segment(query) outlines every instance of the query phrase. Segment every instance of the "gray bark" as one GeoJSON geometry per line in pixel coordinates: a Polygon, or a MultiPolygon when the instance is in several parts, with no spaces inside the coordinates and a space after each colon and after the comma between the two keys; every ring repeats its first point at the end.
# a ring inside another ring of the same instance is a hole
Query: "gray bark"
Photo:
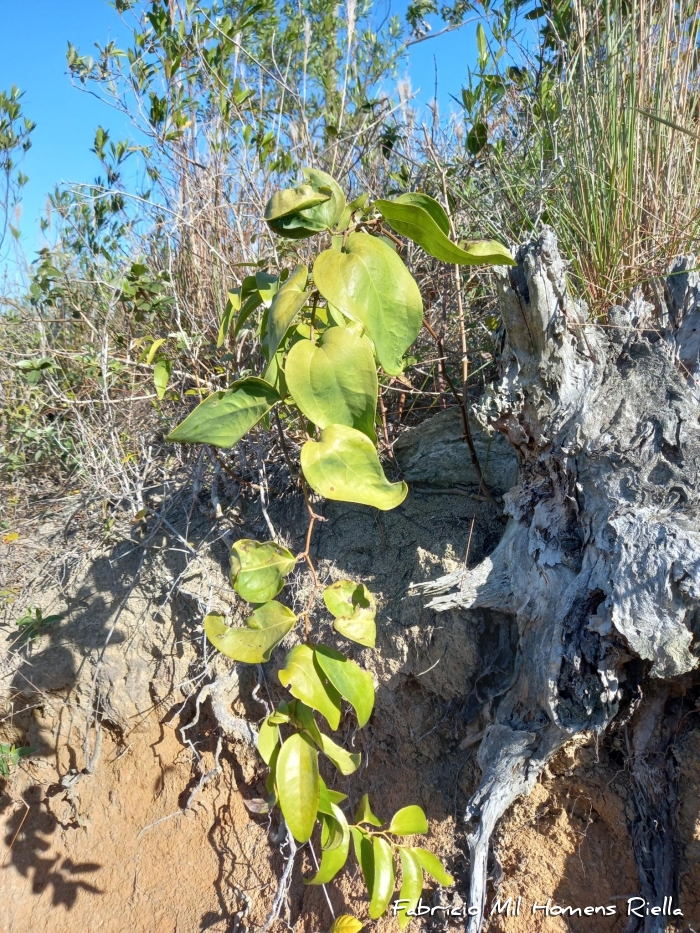
{"type": "Polygon", "coordinates": [[[520,637],[514,679],[498,706],[478,754],[483,780],[470,802],[471,904],[483,909],[468,925],[469,933],[480,930],[485,899],[489,839],[498,819],[518,796],[529,791],[545,763],[573,734],[605,730],[624,704],[631,662],[650,679],[674,679],[697,667],[700,626],[700,436],[696,384],[700,282],[685,258],[651,304],[636,294],[626,307],[611,308],[606,328],[589,320],[585,306],[570,298],[554,232],[546,229],[538,241],[519,248],[516,267],[497,269],[499,303],[505,329],[499,379],[478,404],[474,415],[485,430],[505,437],[518,457],[518,481],[503,497],[508,524],[498,548],[478,566],[426,584],[436,610],[485,607],[514,617],[520,637]]]}

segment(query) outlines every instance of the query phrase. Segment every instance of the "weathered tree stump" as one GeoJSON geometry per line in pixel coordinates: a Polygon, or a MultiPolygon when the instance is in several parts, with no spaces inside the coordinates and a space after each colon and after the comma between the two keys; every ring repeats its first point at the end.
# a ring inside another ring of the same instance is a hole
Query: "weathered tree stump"
{"type": "MultiPolygon", "coordinates": [[[[589,320],[586,307],[569,296],[554,231],[545,230],[538,241],[519,248],[516,267],[497,270],[499,303],[505,328],[499,379],[476,406],[475,417],[486,429],[504,434],[518,455],[518,483],[504,495],[507,528],[496,550],[474,569],[460,571],[426,585],[435,610],[484,607],[514,616],[520,636],[513,683],[500,702],[478,752],[483,778],[470,803],[471,905],[481,908],[468,924],[469,933],[480,930],[485,905],[489,841],[496,822],[517,797],[529,791],[549,758],[578,732],[600,732],[641,703],[647,710],[632,721],[632,773],[638,784],[639,831],[634,843],[643,891],[651,898],[668,894],[670,838],[672,818],[671,791],[648,793],[641,773],[651,736],[663,713],[666,686],[696,668],[700,659],[700,430],[696,381],[700,300],[696,274],[684,272],[693,261],[680,261],[676,274],[658,291],[656,307],[637,295],[624,307],[612,307],[606,327],[589,320]],[[646,828],[656,820],[660,838],[651,846],[646,828]]],[[[646,933],[664,930],[664,917],[648,917],[642,924],[646,933]]]]}

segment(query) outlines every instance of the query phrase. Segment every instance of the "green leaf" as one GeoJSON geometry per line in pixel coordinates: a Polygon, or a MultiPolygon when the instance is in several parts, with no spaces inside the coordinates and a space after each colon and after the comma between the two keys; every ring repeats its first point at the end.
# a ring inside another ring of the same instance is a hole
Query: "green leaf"
{"type": "Polygon", "coordinates": [[[240,310],[241,304],[241,287],[228,294],[228,298],[221,318],[219,330],[217,338],[217,348],[220,348],[224,343],[229,330],[234,315],[240,310]]]}
{"type": "Polygon", "coordinates": [[[447,214],[441,204],[436,200],[425,193],[417,192],[407,192],[396,198],[394,202],[387,202],[391,204],[396,203],[414,205],[421,208],[431,216],[442,233],[449,237],[450,233],[450,222],[447,214]]]}
{"type": "Polygon", "coordinates": [[[355,812],[354,818],[356,823],[367,823],[376,827],[381,827],[382,822],[372,811],[370,806],[368,794],[365,794],[360,801],[355,812]]]}
{"type": "Polygon", "coordinates": [[[376,639],[376,625],[375,621],[376,603],[371,593],[364,585],[348,580],[340,580],[325,588],[323,595],[324,601],[330,613],[335,617],[334,628],[342,635],[366,647],[374,648],[376,639]]]}
{"type": "Polygon", "coordinates": [[[204,629],[207,637],[214,647],[226,656],[240,662],[254,664],[267,662],[272,651],[294,626],[297,618],[290,609],[275,601],[270,601],[256,609],[247,620],[248,628],[232,628],[226,625],[223,616],[213,613],[206,616],[204,622],[204,629]]]}
{"type": "Polygon", "coordinates": [[[380,239],[365,233],[351,233],[342,250],[331,249],[323,252],[316,259],[313,269],[314,282],[324,298],[349,317],[364,324],[374,344],[379,361],[389,375],[398,375],[402,372],[404,354],[416,338],[421,328],[423,312],[422,299],[417,284],[396,252],[380,239]]]}
{"type": "Polygon", "coordinates": [[[169,382],[172,370],[172,362],[167,359],[159,359],[154,366],[154,383],[157,395],[160,400],[163,400],[169,382]]]}
{"type": "Polygon", "coordinates": [[[320,747],[321,737],[321,733],[315,720],[313,710],[308,706],[299,700],[295,705],[294,714],[294,719],[301,729],[307,732],[309,736],[316,745],[320,747]]]}
{"type": "Polygon", "coordinates": [[[422,195],[419,202],[413,194],[409,202],[405,194],[393,201],[377,200],[376,206],[390,225],[397,233],[410,239],[419,245],[429,254],[442,261],[454,264],[474,265],[481,264],[516,265],[508,249],[497,241],[478,241],[468,244],[466,250],[452,242],[436,220],[437,210],[444,212],[438,203],[434,201],[430,211],[426,210],[428,195],[422,195]]]}
{"type": "Polygon", "coordinates": [[[364,727],[370,718],[374,703],[374,686],[371,674],[361,668],[357,664],[340,653],[325,646],[315,646],[315,659],[334,687],[356,710],[359,728],[364,727]]]}
{"type": "Polygon", "coordinates": [[[422,893],[423,885],[423,874],[421,864],[414,852],[401,846],[399,850],[402,867],[402,884],[399,896],[400,901],[408,901],[399,915],[399,928],[404,930],[410,922],[411,918],[408,914],[408,910],[415,910],[422,893]]]}
{"type": "Polygon", "coordinates": [[[331,804],[334,818],[341,827],[342,835],[339,843],[331,849],[323,849],[318,873],[310,880],[304,883],[311,885],[325,884],[332,880],[345,864],[349,853],[350,831],[347,822],[343,813],[337,805],[331,804]]]}
{"type": "Polygon", "coordinates": [[[237,593],[245,600],[254,603],[264,603],[278,595],[284,585],[284,579],[295,566],[296,560],[293,554],[286,548],[274,542],[260,542],[250,539],[240,539],[233,544],[231,554],[231,584],[237,593]]]}
{"type": "Polygon", "coordinates": [[[389,827],[388,832],[392,833],[399,836],[406,836],[416,834],[424,834],[428,832],[428,824],[423,810],[418,805],[411,805],[397,811],[393,818],[389,827]]]}
{"type": "Polygon", "coordinates": [[[441,862],[433,853],[426,849],[419,847],[411,847],[410,850],[417,858],[424,870],[440,884],[448,887],[454,883],[453,877],[446,872],[441,862]]]}
{"type": "Polygon", "coordinates": [[[264,217],[272,230],[279,235],[295,239],[301,239],[322,231],[331,229],[343,216],[346,202],[344,194],[333,178],[320,170],[304,168],[303,173],[308,183],[296,189],[290,189],[276,193],[268,203],[264,217]]]}
{"type": "Polygon", "coordinates": [[[403,502],[409,490],[404,482],[390,483],[385,477],[374,446],[367,436],[352,428],[342,425],[332,424],[323,430],[319,441],[307,441],[301,449],[301,465],[305,478],[314,491],[329,499],[373,506],[381,510],[392,510],[403,502]]]}
{"type": "Polygon", "coordinates": [[[488,130],[486,124],[480,121],[476,121],[470,130],[467,137],[467,148],[471,155],[477,155],[486,145],[488,137],[488,130]]]}
{"type": "Polygon", "coordinates": [[[295,719],[301,729],[305,731],[317,746],[333,763],[343,775],[349,775],[356,771],[361,761],[361,755],[357,753],[349,753],[327,736],[321,733],[315,720],[312,710],[299,700],[295,709],[295,719]]]}
{"type": "Polygon", "coordinates": [[[299,645],[292,649],[287,656],[284,668],[279,671],[278,676],[281,683],[297,698],[323,715],[333,730],[337,729],[340,721],[340,695],[322,670],[315,662],[315,652],[308,645],[299,645]]]}
{"type": "Polygon", "coordinates": [[[264,270],[258,270],[254,276],[256,288],[263,303],[269,308],[275,296],[278,292],[282,284],[283,279],[286,274],[286,270],[279,276],[264,270]]]}
{"type": "Polygon", "coordinates": [[[331,808],[331,804],[338,804],[347,799],[347,795],[334,790],[328,789],[322,777],[320,779],[320,788],[319,811],[332,817],[333,812],[331,808]]]}
{"type": "Polygon", "coordinates": [[[347,776],[355,772],[361,763],[361,757],[360,753],[351,753],[347,751],[327,736],[319,732],[320,736],[319,748],[326,755],[343,775],[347,776]]]}
{"type": "Polygon", "coordinates": [[[301,843],[308,841],[312,834],[317,813],[320,793],[318,762],[318,752],[306,736],[296,733],[288,738],[281,747],[277,761],[276,772],[276,789],[281,809],[290,831],[296,840],[301,843]]]}
{"type": "Polygon", "coordinates": [[[257,740],[257,747],[259,752],[265,763],[269,765],[272,755],[279,744],[280,738],[279,729],[278,725],[270,722],[269,716],[262,723],[259,730],[257,740]]]}
{"type": "Polygon", "coordinates": [[[288,389],[298,407],[307,418],[322,429],[332,424],[342,424],[359,430],[375,442],[374,422],[377,402],[378,382],[373,352],[368,340],[353,333],[348,327],[335,327],[327,329],[316,346],[309,340],[301,340],[292,346],[284,368],[288,389]]]}
{"type": "Polygon", "coordinates": [[[377,919],[384,914],[394,891],[395,881],[395,874],[393,854],[392,848],[386,840],[379,836],[374,836],[373,841],[374,871],[374,880],[369,909],[369,915],[371,919],[377,919]]]}
{"type": "Polygon", "coordinates": [[[172,442],[209,444],[224,448],[233,447],[279,400],[279,396],[272,386],[257,377],[248,377],[233,384],[230,389],[214,393],[198,405],[165,439],[172,442]]]}
{"type": "Polygon", "coordinates": [[[350,829],[353,840],[355,855],[362,872],[369,896],[372,897],[374,882],[374,855],[372,843],[372,839],[367,832],[353,825],[350,829]]]}
{"type": "Polygon", "coordinates": [[[478,22],[476,34],[477,47],[480,61],[485,62],[488,57],[488,49],[485,31],[482,24],[478,22]]]}
{"type": "Polygon", "coordinates": [[[234,340],[238,335],[242,328],[251,315],[262,303],[262,298],[259,292],[257,291],[247,298],[236,318],[233,334],[234,340]]]}
{"type": "Polygon", "coordinates": [[[299,265],[277,293],[269,309],[265,345],[266,358],[270,361],[276,352],[294,319],[306,302],[309,292],[305,290],[308,277],[308,270],[306,266],[299,265]]]}
{"type": "Polygon", "coordinates": [[[331,192],[323,192],[316,190],[309,184],[303,184],[294,189],[286,189],[275,192],[269,200],[265,208],[264,219],[269,222],[280,219],[308,208],[314,207],[329,200],[331,196],[331,192]]]}
{"type": "Polygon", "coordinates": [[[336,918],[329,931],[329,933],[359,933],[363,926],[361,922],[351,915],[345,914],[336,918]]]}

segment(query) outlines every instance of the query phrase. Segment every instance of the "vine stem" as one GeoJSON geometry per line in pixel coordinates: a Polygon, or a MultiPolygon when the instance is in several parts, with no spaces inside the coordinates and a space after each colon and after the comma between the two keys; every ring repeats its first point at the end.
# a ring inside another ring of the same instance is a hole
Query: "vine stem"
{"type": "Polygon", "coordinates": [[[310,627],[309,614],[315,600],[316,594],[320,586],[318,576],[311,557],[310,550],[315,521],[326,521],[325,517],[317,514],[313,509],[310,499],[308,485],[302,474],[301,476],[302,488],[309,517],[309,523],[307,531],[304,551],[297,556],[297,561],[304,560],[309,568],[313,583],[313,587],[306,606],[302,613],[305,629],[305,640],[308,645],[310,637],[310,627]]]}
{"type": "MultiPolygon", "coordinates": [[[[468,416],[468,409],[464,393],[459,393],[448,373],[446,366],[442,372],[447,382],[448,386],[460,409],[462,420],[464,437],[469,449],[471,461],[478,479],[480,492],[494,505],[498,507],[498,503],[485,482],[474,443],[468,416]]],[[[422,324],[435,341],[439,355],[443,358],[444,352],[442,339],[424,317],[422,324]]]]}

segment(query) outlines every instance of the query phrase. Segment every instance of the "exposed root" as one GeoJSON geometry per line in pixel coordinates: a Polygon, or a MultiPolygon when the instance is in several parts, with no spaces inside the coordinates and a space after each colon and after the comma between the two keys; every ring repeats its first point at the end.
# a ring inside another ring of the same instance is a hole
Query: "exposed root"
{"type": "MultiPolygon", "coordinates": [[[[483,922],[489,841],[498,819],[518,797],[530,790],[547,760],[575,734],[602,732],[615,719],[622,703],[630,700],[627,667],[632,660],[645,662],[649,677],[676,678],[698,667],[695,628],[700,599],[700,475],[700,431],[692,382],[681,368],[675,330],[664,340],[631,327],[606,331],[587,321],[586,307],[570,299],[554,233],[547,229],[537,241],[520,249],[517,267],[499,272],[499,302],[506,332],[499,382],[487,393],[474,414],[486,429],[503,433],[514,449],[519,463],[518,483],[503,497],[508,526],[498,548],[476,568],[459,571],[419,587],[432,596],[432,609],[491,609],[515,619],[519,641],[511,687],[501,696],[478,753],[484,779],[468,805],[467,819],[476,823],[468,839],[472,864],[470,905],[479,911],[469,922],[468,933],[478,933],[483,922]]],[[[665,745],[652,753],[648,744],[659,715],[651,708],[647,724],[640,713],[635,719],[633,774],[639,819],[633,830],[643,895],[655,904],[675,886],[673,850],[674,770],[665,745]]],[[[663,917],[644,921],[644,933],[661,933],[663,917]]],[[[630,317],[626,309],[614,309],[611,320],[630,317]]]]}

